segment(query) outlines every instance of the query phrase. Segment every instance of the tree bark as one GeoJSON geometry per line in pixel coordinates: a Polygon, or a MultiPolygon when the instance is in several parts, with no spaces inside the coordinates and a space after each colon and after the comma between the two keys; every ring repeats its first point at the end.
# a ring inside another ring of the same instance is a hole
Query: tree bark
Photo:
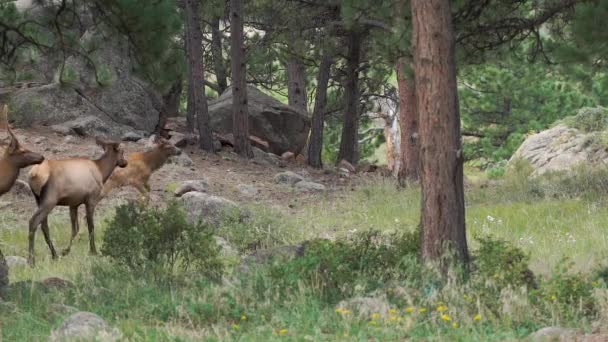
{"type": "MultiPolygon", "coordinates": [[[[199,147],[205,151],[214,152],[208,107],[204,84],[204,68],[203,61],[202,40],[203,36],[200,24],[201,20],[200,15],[200,0],[186,0],[185,3],[186,8],[185,12],[188,37],[187,48],[187,54],[189,70],[188,80],[188,117],[190,126],[194,124],[194,119],[196,116],[199,135],[199,147]]],[[[191,130],[187,133],[194,133],[191,130]]]]}
{"type": "Polygon", "coordinates": [[[159,122],[155,130],[155,134],[160,134],[165,127],[168,117],[175,117],[179,115],[180,100],[183,88],[182,81],[181,77],[174,82],[174,83],[167,93],[162,97],[163,102],[162,105],[162,109],[159,114],[159,122]]]}
{"type": "Polygon", "coordinates": [[[309,165],[315,168],[322,168],[322,155],[323,139],[324,121],[327,99],[327,92],[331,69],[332,62],[332,58],[328,53],[324,53],[319,67],[317,79],[317,87],[313,112],[311,130],[307,151],[308,155],[307,161],[309,165]]]}
{"type": "Polygon", "coordinates": [[[293,107],[300,110],[304,114],[308,114],[307,101],[306,82],[305,67],[303,61],[299,58],[293,55],[287,62],[286,69],[287,67],[288,89],[288,104],[293,107]]]}
{"type": "Polygon", "coordinates": [[[421,217],[422,231],[422,256],[428,262],[438,262],[449,251],[454,252],[457,259],[466,265],[469,260],[466,236],[463,179],[463,157],[460,133],[460,119],[456,79],[455,46],[450,5],[450,0],[411,0],[413,26],[414,58],[417,108],[419,115],[422,199],[421,217]]]}
{"type": "Polygon", "coordinates": [[[348,53],[346,71],[347,75],[345,89],[346,110],[344,114],[343,125],[339,153],[337,163],[344,159],[355,166],[358,162],[358,137],[359,115],[359,102],[360,98],[359,81],[359,69],[361,50],[361,34],[352,30],[348,37],[348,53]]]}
{"type": "Polygon", "coordinates": [[[397,177],[400,186],[405,187],[408,182],[414,182],[419,180],[419,165],[420,161],[419,154],[418,123],[418,114],[416,108],[416,102],[415,85],[413,80],[408,80],[406,73],[407,63],[407,59],[403,57],[398,59],[397,66],[397,76],[399,95],[399,115],[400,137],[400,157],[399,168],[397,177]]]}
{"type": "Polygon", "coordinates": [[[235,152],[241,156],[247,158],[253,158],[253,153],[249,139],[248,105],[246,81],[246,66],[244,57],[243,40],[243,30],[242,5],[241,0],[230,0],[231,25],[232,83],[233,105],[233,131],[235,152]]]}
{"type": "Polygon", "coordinates": [[[222,34],[220,28],[220,17],[214,17],[211,22],[212,40],[211,46],[215,72],[220,95],[228,88],[227,77],[227,72],[225,63],[223,55],[222,42],[222,34]]]}

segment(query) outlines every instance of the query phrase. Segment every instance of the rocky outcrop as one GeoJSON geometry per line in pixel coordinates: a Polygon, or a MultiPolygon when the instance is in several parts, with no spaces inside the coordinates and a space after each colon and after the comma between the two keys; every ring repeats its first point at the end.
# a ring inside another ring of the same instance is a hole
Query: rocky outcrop
{"type": "Polygon", "coordinates": [[[122,335],[118,329],[110,327],[107,322],[94,313],[88,312],[78,312],[68,317],[57,329],[55,329],[52,333],[48,341],[56,342],[63,341],[86,341],[90,340],[99,341],[119,341],[122,335]]]}
{"type": "MultiPolygon", "coordinates": [[[[52,79],[46,79],[49,84],[20,89],[4,96],[3,102],[9,102],[11,110],[11,118],[17,126],[29,127],[34,124],[41,125],[60,125],[68,122],[66,133],[72,133],[72,125],[89,127],[80,130],[83,135],[104,135],[118,138],[133,129],[146,132],[152,132],[158,123],[160,110],[162,106],[160,96],[154,92],[150,86],[133,74],[132,70],[135,63],[128,54],[127,42],[114,40],[103,44],[88,59],[78,56],[68,57],[63,68],[63,76],[60,81],[61,59],[50,58],[39,63],[55,71],[52,79]],[[91,65],[90,61],[95,61],[95,67],[91,65]],[[87,123],[81,124],[82,119],[87,123]]],[[[82,44],[87,45],[89,41],[99,40],[101,35],[89,28],[80,38],[82,44]]]]}
{"type": "MultiPolygon", "coordinates": [[[[250,134],[268,143],[268,151],[280,156],[286,151],[299,152],[304,147],[310,128],[310,121],[307,116],[296,109],[283,104],[252,86],[248,86],[248,101],[250,134]]],[[[229,89],[209,104],[209,109],[213,131],[222,134],[232,134],[232,91],[229,89]]]]}
{"type": "Polygon", "coordinates": [[[597,165],[608,162],[608,151],[602,143],[602,134],[605,132],[584,132],[575,128],[571,128],[564,124],[559,125],[528,137],[511,158],[510,164],[521,159],[528,161],[534,169],[532,175],[535,176],[552,171],[566,171],[582,164],[597,165]]]}

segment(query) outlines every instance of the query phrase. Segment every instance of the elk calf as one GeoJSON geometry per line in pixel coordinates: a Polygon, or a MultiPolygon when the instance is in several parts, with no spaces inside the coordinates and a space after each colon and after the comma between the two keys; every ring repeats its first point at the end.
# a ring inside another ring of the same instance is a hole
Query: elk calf
{"type": "Polygon", "coordinates": [[[104,148],[104,154],[99,160],[93,160],[82,158],[77,158],[61,160],[48,160],[32,168],[29,174],[29,184],[39,208],[29,221],[29,252],[28,261],[30,265],[34,265],[34,241],[37,228],[40,225],[54,260],[57,256],[49,234],[48,219],[49,214],[56,205],[69,206],[72,229],[72,233],[69,245],[64,251],[64,256],[69,253],[73,240],[78,232],[78,207],[83,203],[86,208],[86,217],[89,234],[90,254],[97,254],[94,238],[94,211],[99,200],[103,185],[117,166],[122,168],[127,166],[127,162],[124,158],[124,153],[120,143],[104,141],[97,138],[97,144],[104,148]]]}
{"type": "MultiPolygon", "coordinates": [[[[44,157],[37,153],[32,152],[22,147],[10,128],[7,119],[6,122],[6,128],[10,136],[10,142],[0,160],[0,196],[7,192],[11,189],[19,175],[20,169],[33,165],[42,163],[44,161],[44,157]]],[[[2,114],[7,118],[8,107],[5,105],[3,109],[2,114]]]]}
{"type": "Polygon", "coordinates": [[[102,193],[102,199],[111,191],[116,188],[127,186],[133,186],[147,199],[150,191],[149,180],[152,174],[164,165],[168,158],[181,153],[180,149],[175,146],[163,138],[156,138],[155,145],[150,151],[133,153],[128,156],[128,166],[122,169],[118,169],[113,173],[105,184],[102,193]]]}

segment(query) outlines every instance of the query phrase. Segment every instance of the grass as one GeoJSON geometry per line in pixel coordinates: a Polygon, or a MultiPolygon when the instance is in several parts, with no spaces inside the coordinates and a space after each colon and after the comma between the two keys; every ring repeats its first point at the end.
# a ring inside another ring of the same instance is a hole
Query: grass
{"type": "MultiPolygon", "coordinates": [[[[500,317],[484,310],[482,319],[475,321],[476,305],[463,303],[463,295],[469,293],[465,287],[448,288],[438,295],[417,298],[415,289],[407,289],[418,311],[423,306],[428,312],[406,312],[407,304],[394,304],[395,318],[377,319],[368,317],[361,319],[352,314],[337,313],[334,305],[326,303],[310,293],[312,289],[302,285],[291,290],[291,296],[282,299],[272,288],[272,281],[264,270],[246,276],[237,272],[228,275],[228,284],[216,284],[192,275],[185,284],[161,286],[138,278],[114,265],[106,258],[88,256],[88,242],[85,225],[81,225],[81,231],[70,256],[52,262],[41,233],[36,235],[37,264],[36,268],[20,267],[11,270],[11,282],[38,280],[57,275],[76,283],[75,289],[45,291],[22,282],[11,289],[9,303],[0,303],[0,326],[2,339],[9,341],[42,341],[69,314],[57,309],[57,303],[96,313],[121,330],[126,339],[134,341],[169,341],[220,340],[267,341],[403,340],[407,338],[431,340],[480,341],[522,338],[539,327],[554,324],[572,325],[589,330],[591,323],[587,318],[561,319],[547,311],[526,313],[522,322],[513,322],[516,315],[500,317]],[[435,309],[441,297],[449,307],[450,322],[444,321],[435,309]]],[[[467,228],[472,250],[478,247],[474,236],[488,234],[509,241],[530,254],[532,271],[548,278],[563,261],[562,256],[569,256],[575,263],[575,270],[589,273],[605,260],[608,249],[608,209],[602,198],[540,198],[514,192],[522,190],[497,186],[482,189],[475,186],[467,192],[467,228]]],[[[318,201],[299,208],[294,215],[281,215],[271,210],[255,207],[255,224],[232,227],[237,231],[226,238],[245,245],[247,238],[263,238],[268,246],[296,242],[317,237],[339,238],[370,229],[386,231],[414,230],[419,220],[420,195],[416,189],[396,190],[392,181],[377,179],[363,185],[337,193],[320,195],[318,201]]],[[[0,216],[0,239],[4,255],[27,255],[27,234],[24,220],[4,211],[0,216]]],[[[55,212],[50,218],[51,231],[56,248],[61,249],[69,240],[68,214],[55,212]]],[[[98,222],[97,237],[98,249],[111,212],[106,212],[98,222]]],[[[509,300],[518,297],[512,293],[509,300]]]]}

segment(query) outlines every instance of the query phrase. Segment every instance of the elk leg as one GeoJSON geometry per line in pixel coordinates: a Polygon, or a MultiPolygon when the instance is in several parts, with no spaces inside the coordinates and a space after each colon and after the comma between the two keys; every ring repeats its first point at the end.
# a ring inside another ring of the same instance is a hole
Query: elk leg
{"type": "Polygon", "coordinates": [[[71,206],[70,209],[70,215],[72,232],[68,247],[67,248],[63,250],[62,255],[66,256],[67,255],[69,254],[71,249],[74,238],[76,237],[79,231],[78,212],[78,207],[76,206],[71,206]]]}
{"type": "Polygon", "coordinates": [[[140,193],[143,198],[143,202],[146,203],[148,203],[150,199],[150,186],[146,183],[135,183],[134,186],[140,193]]]}
{"type": "Polygon", "coordinates": [[[98,254],[95,246],[94,227],[94,218],[95,204],[91,203],[87,203],[85,204],[86,210],[86,217],[89,234],[90,252],[91,255],[96,255],[98,254]]]}
{"type": "Polygon", "coordinates": [[[53,209],[54,205],[44,204],[40,206],[32,217],[29,222],[29,231],[28,240],[29,244],[28,249],[28,264],[34,267],[35,261],[34,254],[34,250],[35,234],[38,227],[44,219],[46,219],[51,210],[53,209]]]}
{"type": "Polygon", "coordinates": [[[57,254],[50,237],[50,232],[48,224],[48,216],[42,220],[41,225],[41,229],[44,235],[45,240],[51,252],[52,258],[53,259],[57,259],[57,254]]]}

